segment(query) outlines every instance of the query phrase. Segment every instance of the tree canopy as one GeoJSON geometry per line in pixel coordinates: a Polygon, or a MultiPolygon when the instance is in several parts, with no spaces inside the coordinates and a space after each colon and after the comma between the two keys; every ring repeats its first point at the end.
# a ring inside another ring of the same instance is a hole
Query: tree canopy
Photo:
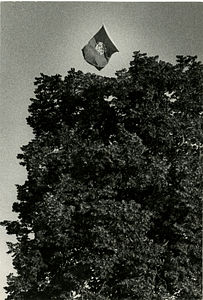
{"type": "Polygon", "coordinates": [[[71,69],[63,80],[61,75],[49,76],[42,74],[35,81],[35,98],[31,100],[27,122],[33,128],[34,138],[26,145],[22,147],[22,153],[18,157],[27,170],[27,179],[23,185],[17,185],[18,201],[13,204],[13,211],[18,213],[18,221],[5,221],[1,224],[6,226],[7,233],[16,235],[17,243],[8,243],[9,251],[13,257],[13,265],[18,273],[8,275],[7,300],[52,300],[56,299],[111,300],[156,300],[177,299],[188,300],[201,298],[201,271],[202,163],[202,157],[203,71],[202,63],[192,56],[178,56],[175,65],[160,60],[156,57],[150,57],[135,51],[128,70],[124,69],[116,72],[116,77],[109,78],[71,69]]]}

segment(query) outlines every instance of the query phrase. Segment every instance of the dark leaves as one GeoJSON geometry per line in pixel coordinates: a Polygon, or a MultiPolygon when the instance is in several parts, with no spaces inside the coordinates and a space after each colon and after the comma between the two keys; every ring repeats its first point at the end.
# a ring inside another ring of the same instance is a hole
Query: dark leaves
{"type": "Polygon", "coordinates": [[[103,299],[107,300],[142,299],[156,300],[165,299],[199,299],[200,294],[201,252],[201,234],[202,134],[201,130],[202,116],[202,63],[196,61],[196,57],[177,57],[177,64],[173,65],[135,51],[129,70],[124,69],[115,73],[117,78],[108,78],[71,69],[63,80],[60,75],[50,76],[42,74],[36,80],[35,99],[31,99],[29,110],[28,124],[34,129],[35,137],[29,144],[21,148],[22,154],[18,155],[22,165],[26,166],[28,177],[23,186],[17,186],[19,201],[14,203],[13,210],[18,213],[18,221],[5,221],[1,224],[6,227],[8,234],[16,234],[17,244],[9,244],[9,251],[13,256],[13,264],[19,275],[8,277],[8,300],[55,299],[103,299]]]}

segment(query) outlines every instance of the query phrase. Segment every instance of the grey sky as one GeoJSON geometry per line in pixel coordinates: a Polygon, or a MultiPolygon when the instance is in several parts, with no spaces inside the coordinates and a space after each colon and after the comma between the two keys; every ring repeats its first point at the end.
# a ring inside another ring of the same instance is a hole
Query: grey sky
{"type": "MultiPolygon", "coordinates": [[[[1,82],[0,117],[0,160],[1,164],[0,191],[1,195],[0,202],[0,219],[14,219],[15,215],[11,211],[12,204],[16,199],[16,191],[15,184],[23,184],[26,177],[26,172],[19,164],[16,158],[21,146],[27,144],[32,137],[32,131],[27,125],[25,119],[28,115],[27,109],[30,103],[29,98],[33,97],[34,85],[34,79],[41,73],[50,75],[59,74],[65,76],[68,70],[73,67],[84,72],[91,72],[107,76],[114,76],[115,72],[123,68],[128,68],[134,51],[139,50],[153,56],[158,54],[160,59],[174,63],[176,55],[197,55],[200,61],[203,57],[203,7],[201,2],[148,2],[69,2],[1,2],[1,82]],[[100,72],[85,62],[82,56],[81,49],[100,28],[103,22],[119,52],[113,55],[108,65],[100,72]]],[[[10,256],[6,255],[7,248],[5,242],[12,239],[5,234],[5,229],[0,228],[0,259],[1,263],[0,282],[0,299],[5,299],[3,287],[6,283],[6,275],[12,271],[10,256]]]]}

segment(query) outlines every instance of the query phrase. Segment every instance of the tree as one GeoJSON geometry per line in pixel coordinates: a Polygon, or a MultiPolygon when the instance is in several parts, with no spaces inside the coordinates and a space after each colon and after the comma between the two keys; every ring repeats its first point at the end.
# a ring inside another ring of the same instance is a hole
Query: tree
{"type": "Polygon", "coordinates": [[[28,145],[22,147],[23,154],[18,155],[22,165],[27,168],[28,178],[22,186],[18,186],[18,202],[14,202],[13,209],[18,215],[18,221],[4,221],[8,234],[14,234],[17,238],[17,244],[8,243],[9,251],[13,256],[13,264],[18,276],[9,275],[6,290],[8,294],[7,300],[82,299],[86,300],[107,299],[121,300],[144,299],[150,300],[173,299],[200,299],[201,271],[201,261],[202,141],[202,63],[190,56],[178,56],[176,65],[157,60],[159,57],[150,57],[139,52],[134,52],[133,60],[130,64],[130,68],[116,72],[116,78],[108,78],[71,69],[63,80],[60,75],[48,76],[42,74],[36,81],[35,99],[31,99],[29,110],[28,124],[32,127],[35,137],[28,145]]]}

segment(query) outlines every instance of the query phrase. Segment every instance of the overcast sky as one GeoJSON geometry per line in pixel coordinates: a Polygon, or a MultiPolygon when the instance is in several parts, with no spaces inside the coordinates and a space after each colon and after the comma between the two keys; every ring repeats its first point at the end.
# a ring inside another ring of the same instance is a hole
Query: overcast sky
{"type": "MultiPolygon", "coordinates": [[[[134,52],[138,50],[152,56],[159,55],[159,59],[175,63],[176,55],[197,55],[200,61],[203,57],[203,3],[187,2],[139,2],[67,2],[1,2],[1,82],[0,115],[0,220],[17,218],[12,212],[12,203],[16,201],[16,189],[15,184],[23,184],[26,178],[26,172],[19,164],[16,158],[21,146],[26,144],[32,139],[32,131],[25,122],[28,115],[29,98],[33,97],[34,85],[34,78],[43,73],[49,75],[60,74],[64,77],[71,68],[107,76],[114,76],[115,72],[123,68],[128,68],[134,52]],[[114,54],[109,63],[103,70],[99,71],[84,61],[81,50],[83,47],[100,28],[103,22],[119,52],[114,54]]],[[[6,283],[6,274],[13,272],[10,256],[6,254],[7,249],[6,242],[12,239],[7,236],[4,229],[0,227],[0,300],[5,298],[3,287],[6,283]]]]}

